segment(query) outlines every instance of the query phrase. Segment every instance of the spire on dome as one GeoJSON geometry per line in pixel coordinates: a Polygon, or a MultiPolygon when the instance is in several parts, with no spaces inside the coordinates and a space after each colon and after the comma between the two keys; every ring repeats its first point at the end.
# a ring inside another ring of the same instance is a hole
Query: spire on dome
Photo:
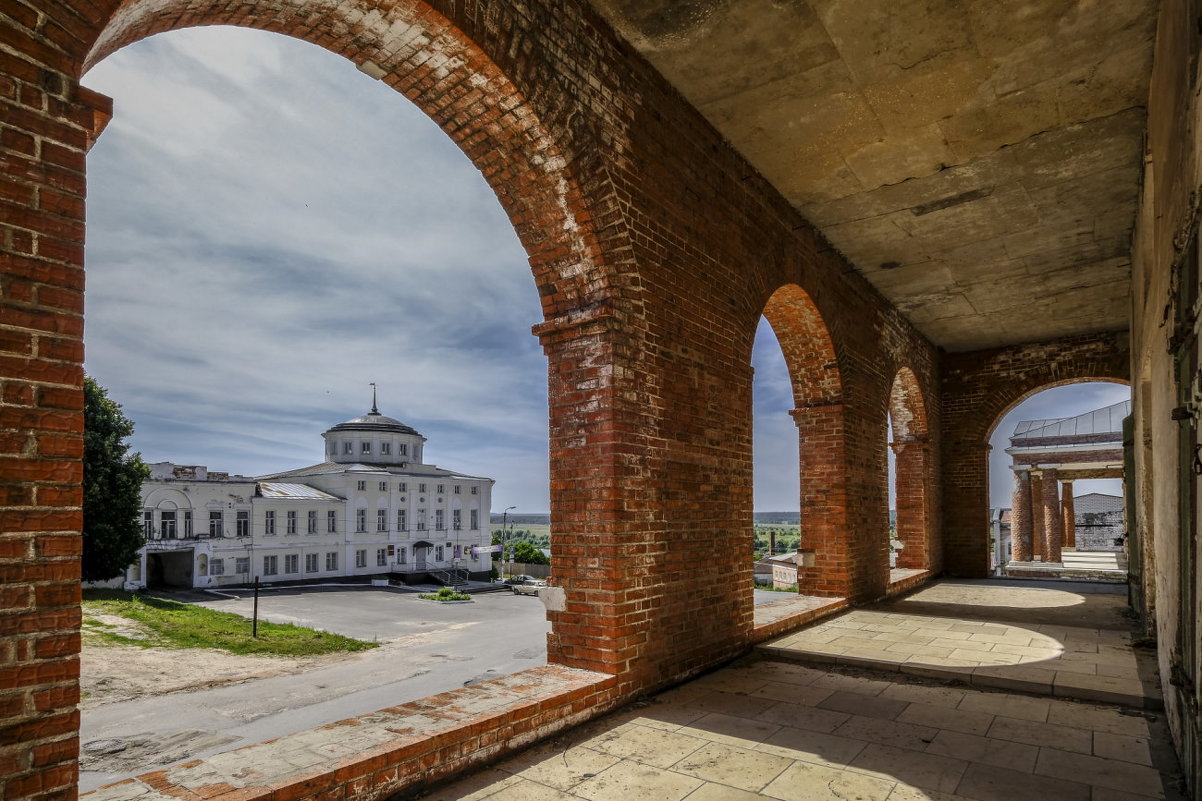
{"type": "Polygon", "coordinates": [[[370,385],[372,388],[373,399],[372,400],[372,406],[370,414],[374,415],[378,415],[380,414],[377,407],[377,388],[375,382],[371,382],[370,385]]]}

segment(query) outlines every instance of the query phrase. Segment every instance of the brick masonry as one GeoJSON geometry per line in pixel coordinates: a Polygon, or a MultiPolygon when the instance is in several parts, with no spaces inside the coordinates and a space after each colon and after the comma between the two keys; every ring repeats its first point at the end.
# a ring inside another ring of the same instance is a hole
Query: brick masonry
{"type": "Polygon", "coordinates": [[[0,797],[73,798],[77,742],[78,602],[85,152],[112,110],[107,101],[77,84],[86,66],[149,34],[200,24],[236,24],[289,34],[342,54],[382,79],[429,114],[469,155],[496,192],[527,251],[546,319],[535,328],[548,356],[551,502],[563,610],[551,612],[550,662],[618,677],[623,698],[670,684],[745,651],[754,639],[751,592],[751,350],[758,319],[767,316],[781,344],[795,387],[806,546],[817,550],[819,564],[803,578],[809,591],[861,603],[887,593],[887,414],[911,425],[916,467],[905,469],[907,558],[971,573],[984,546],[983,461],[984,434],[973,415],[990,404],[975,393],[1013,389],[1011,358],[1028,365],[1032,386],[1078,377],[1122,377],[1125,349],[1111,336],[949,360],[949,377],[940,390],[937,351],[580,0],[468,0],[302,3],[279,0],[164,0],[120,5],[113,0],[8,0],[0,17],[0,413],[0,628],[0,797]]]}

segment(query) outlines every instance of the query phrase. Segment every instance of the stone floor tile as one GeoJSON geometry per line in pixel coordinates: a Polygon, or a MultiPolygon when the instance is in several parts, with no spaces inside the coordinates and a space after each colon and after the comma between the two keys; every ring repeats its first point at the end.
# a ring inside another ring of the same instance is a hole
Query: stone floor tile
{"type": "Polygon", "coordinates": [[[1147,801],[1155,796],[1130,793],[1113,789],[1095,786],[1093,789],[1092,801],[1147,801]]]}
{"type": "Polygon", "coordinates": [[[717,713],[709,713],[688,725],[678,730],[679,733],[740,746],[763,741],[780,729],[780,725],[763,721],[759,721],[717,713]]]}
{"type": "Polygon", "coordinates": [[[1151,754],[1149,738],[1093,731],[1093,754],[1099,757],[1113,759],[1149,766],[1153,764],[1151,754]]]}
{"type": "Polygon", "coordinates": [[[919,645],[912,643],[902,643],[893,643],[886,647],[886,651],[905,656],[916,655],[939,657],[947,658],[952,656],[954,648],[950,647],[944,647],[937,644],[933,645],[919,645]]]}
{"type": "Polygon", "coordinates": [[[850,718],[850,713],[782,702],[760,714],[758,720],[774,724],[820,732],[832,732],[850,718]]]}
{"type": "Polygon", "coordinates": [[[844,767],[867,746],[864,741],[813,731],[788,727],[783,727],[757,746],[756,750],[787,758],[835,767],[844,767]]]}
{"type": "Polygon", "coordinates": [[[1038,755],[1038,747],[946,730],[941,730],[927,747],[927,753],[942,755],[973,762],[997,766],[1027,773],[1033,772],[1038,755]]]}
{"type": "Polygon", "coordinates": [[[925,635],[921,635],[913,633],[909,630],[893,630],[876,634],[871,638],[882,643],[895,642],[904,642],[924,645],[929,643],[944,632],[934,631],[925,635]]]}
{"type": "Polygon", "coordinates": [[[653,728],[637,726],[624,731],[603,734],[587,741],[586,746],[614,757],[629,759],[665,769],[695,751],[707,745],[710,741],[695,737],[653,728]]]}
{"type": "Polygon", "coordinates": [[[962,796],[911,787],[900,782],[889,796],[887,801],[970,801],[962,796]]]}
{"type": "Polygon", "coordinates": [[[707,782],[687,796],[686,801],[762,801],[763,797],[759,794],[719,784],[707,782]]]}
{"type": "Polygon", "coordinates": [[[812,686],[827,688],[835,690],[857,693],[863,695],[878,695],[888,687],[891,682],[887,680],[875,680],[860,676],[847,675],[836,673],[828,673],[812,681],[812,686]]]}
{"type": "Polygon", "coordinates": [[[1058,656],[1058,649],[1044,646],[1023,646],[1004,643],[996,643],[992,650],[997,653],[1003,653],[1039,659],[1052,658],[1058,656]]]}
{"type": "Polygon", "coordinates": [[[740,717],[753,718],[778,703],[774,699],[752,697],[748,695],[716,691],[688,702],[690,707],[708,712],[725,714],[740,717]]]}
{"type": "Polygon", "coordinates": [[[916,684],[910,684],[898,682],[891,685],[881,693],[881,697],[954,708],[965,698],[965,691],[946,687],[939,687],[916,684]]]}
{"type": "Polygon", "coordinates": [[[1056,679],[1056,674],[1052,670],[1021,665],[1014,666],[984,666],[974,669],[972,676],[972,683],[981,686],[1020,690],[1024,692],[1041,693],[1050,695],[1056,679]]]}
{"type": "Polygon", "coordinates": [[[1048,719],[1050,700],[1005,693],[985,692],[977,691],[968,693],[961,702],[958,708],[973,711],[983,711],[991,714],[1042,722],[1048,719]]]}
{"type": "MultiPolygon", "coordinates": [[[[462,798],[485,798],[489,801],[577,801],[577,797],[548,786],[520,778],[517,782],[506,786],[494,793],[486,796],[467,796],[462,798]]],[[[448,796],[447,798],[459,799],[461,796],[448,796]]]]}
{"type": "Polygon", "coordinates": [[[423,796],[423,801],[480,801],[497,793],[501,790],[513,784],[530,783],[518,776],[491,769],[484,769],[452,784],[431,792],[423,796]]]}
{"type": "Polygon", "coordinates": [[[957,659],[922,656],[915,656],[910,657],[899,666],[899,673],[943,679],[955,679],[969,682],[973,671],[981,664],[977,661],[966,659],[957,659]]]}
{"type": "Polygon", "coordinates": [[[875,652],[887,650],[884,644],[880,642],[869,638],[856,636],[843,636],[831,641],[828,645],[850,649],[866,650],[875,652]]]}
{"type": "Polygon", "coordinates": [[[817,704],[818,708],[853,714],[890,720],[894,719],[908,706],[908,702],[841,691],[837,691],[817,704]]]}
{"type": "Polygon", "coordinates": [[[496,767],[502,772],[515,774],[526,779],[561,790],[569,790],[590,775],[598,773],[619,762],[619,758],[585,747],[577,746],[565,749],[559,746],[545,744],[531,749],[501,763],[496,767]]]}
{"type": "Polygon", "coordinates": [[[837,664],[870,669],[880,672],[897,672],[901,663],[896,661],[896,654],[892,654],[882,651],[872,651],[865,649],[847,649],[844,653],[839,655],[836,660],[837,664]]]}
{"type": "Polygon", "coordinates": [[[761,676],[771,681],[806,686],[827,673],[821,670],[791,663],[783,662],[771,662],[761,661],[755,663],[753,667],[757,675],[761,676]]]}
{"type": "Polygon", "coordinates": [[[895,783],[866,775],[803,762],[796,762],[762,790],[761,794],[786,801],[830,801],[834,799],[854,799],[858,801],[885,801],[895,787],[895,783]]]}
{"type": "Polygon", "coordinates": [[[982,736],[986,734],[994,718],[990,713],[961,710],[944,706],[921,703],[912,703],[895,719],[899,721],[982,736]]]}
{"type": "Polygon", "coordinates": [[[1160,798],[1165,796],[1161,775],[1155,768],[1082,754],[1071,753],[1051,748],[1041,748],[1035,770],[1036,774],[1061,778],[1072,777],[1096,786],[1160,798]]]}
{"type": "Polygon", "coordinates": [[[793,760],[768,753],[711,742],[683,758],[672,767],[673,771],[708,781],[726,785],[749,791],[757,792],[793,764],[793,760]]]}
{"type": "Polygon", "coordinates": [[[888,720],[853,715],[848,721],[836,729],[833,733],[845,737],[923,752],[939,730],[935,728],[888,720]]]}
{"type": "Polygon", "coordinates": [[[911,787],[942,792],[954,792],[969,763],[959,759],[927,753],[919,753],[871,743],[850,763],[848,770],[872,775],[883,780],[897,782],[911,787]]]}
{"type": "Polygon", "coordinates": [[[585,779],[573,789],[573,795],[594,801],[630,801],[634,799],[641,801],[679,801],[701,786],[702,782],[696,778],[627,760],[624,760],[590,778],[585,779]]]}
{"type": "Polygon", "coordinates": [[[706,712],[681,705],[658,703],[654,703],[628,713],[623,713],[623,719],[636,724],[670,731],[674,731],[704,716],[706,712]]]}
{"type": "Polygon", "coordinates": [[[1088,662],[1056,660],[1052,665],[1057,674],[1066,673],[1075,673],[1083,675],[1097,675],[1097,664],[1088,662]]]}
{"type": "Polygon", "coordinates": [[[1102,676],[1106,676],[1118,678],[1131,677],[1136,677],[1140,674],[1135,664],[1125,664],[1103,661],[1097,661],[1095,665],[1096,674],[1102,676]]]}
{"type": "Polygon", "coordinates": [[[693,685],[702,688],[736,694],[748,694],[761,687],[770,680],[766,677],[750,674],[741,670],[730,670],[726,671],[717,671],[694,680],[693,685]]]}
{"type": "Polygon", "coordinates": [[[771,681],[752,693],[753,697],[769,699],[807,706],[814,706],[836,691],[829,688],[815,687],[808,685],[791,684],[778,681],[771,681]]]}
{"type": "Polygon", "coordinates": [[[1160,698],[1160,692],[1154,688],[1145,688],[1137,678],[1128,678],[1088,675],[1059,672],[1056,676],[1054,695],[1088,699],[1139,707],[1144,705],[1146,698],[1160,698]]]}
{"type": "Polygon", "coordinates": [[[1086,784],[1020,772],[996,766],[974,763],[969,765],[955,792],[959,795],[978,801],[1013,801],[1024,798],[1045,799],[1060,801],[1090,801],[1091,787],[1086,784]]]}
{"type": "Polygon", "coordinates": [[[1139,737],[1149,735],[1149,721],[1142,712],[1120,707],[1106,706],[1058,699],[1050,704],[1047,722],[1080,728],[1139,737]]]}
{"type": "Polygon", "coordinates": [[[1066,726],[997,716],[986,735],[991,738],[1085,754],[1092,754],[1092,733],[1086,730],[1066,726]]]}
{"type": "Polygon", "coordinates": [[[924,626],[914,630],[914,634],[918,636],[929,636],[933,638],[938,638],[946,640],[968,640],[971,636],[971,632],[959,631],[953,630],[950,626],[946,628],[940,628],[932,627],[931,624],[925,624],[924,626]]]}

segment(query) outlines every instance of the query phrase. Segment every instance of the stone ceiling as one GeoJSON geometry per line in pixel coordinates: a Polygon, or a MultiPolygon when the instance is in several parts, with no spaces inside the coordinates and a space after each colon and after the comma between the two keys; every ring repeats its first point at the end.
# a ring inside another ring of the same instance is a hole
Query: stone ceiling
{"type": "Polygon", "coordinates": [[[948,350],[959,351],[1128,327],[1130,250],[1139,185],[1144,115],[1156,15],[1155,0],[592,0],[594,6],[805,216],[933,341],[948,350]]]}

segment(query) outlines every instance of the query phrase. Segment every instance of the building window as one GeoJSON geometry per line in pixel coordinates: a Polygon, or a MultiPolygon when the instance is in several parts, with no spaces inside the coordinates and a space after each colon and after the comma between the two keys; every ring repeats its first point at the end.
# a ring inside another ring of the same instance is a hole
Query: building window
{"type": "Polygon", "coordinates": [[[278,556],[275,555],[263,556],[263,575],[269,576],[278,574],[278,556]]]}
{"type": "Polygon", "coordinates": [[[441,545],[436,546],[436,554],[435,559],[438,563],[444,561],[444,546],[440,544],[441,545]]]}
{"type": "Polygon", "coordinates": [[[143,523],[143,534],[146,539],[152,539],[154,534],[153,519],[153,510],[149,509],[144,510],[143,523]]]}
{"type": "Polygon", "coordinates": [[[359,550],[356,550],[355,559],[355,564],[356,568],[361,568],[366,567],[367,561],[367,551],[363,549],[359,550]]]}
{"type": "Polygon", "coordinates": [[[337,533],[337,514],[335,510],[329,510],[327,513],[327,533],[337,533]]]}
{"type": "Polygon", "coordinates": [[[398,445],[398,453],[401,455],[406,455],[408,452],[407,444],[403,443],[398,445]]]}
{"type": "Polygon", "coordinates": [[[336,571],[338,568],[338,552],[326,552],[325,569],[328,571],[336,571]]]}
{"type": "Polygon", "coordinates": [[[291,535],[297,534],[297,512],[294,510],[290,510],[286,512],[286,534],[291,535]]]}
{"type": "Polygon", "coordinates": [[[276,533],[275,520],[276,514],[274,510],[265,511],[264,529],[266,535],[273,535],[276,533]]]}
{"type": "Polygon", "coordinates": [[[397,552],[398,554],[397,559],[398,563],[402,564],[406,563],[406,546],[400,546],[397,552]]]}
{"type": "Polygon", "coordinates": [[[353,446],[351,442],[348,441],[344,443],[343,450],[343,454],[353,454],[353,446]]]}
{"type": "Polygon", "coordinates": [[[319,566],[318,557],[318,553],[311,553],[306,554],[305,565],[305,571],[308,573],[314,573],[318,572],[319,566]]]}
{"type": "Polygon", "coordinates": [[[389,455],[391,452],[391,444],[386,442],[382,442],[380,447],[380,451],[382,455],[389,455]]]}
{"type": "Polygon", "coordinates": [[[361,533],[366,532],[366,509],[356,509],[356,532],[361,533]]]}
{"type": "Polygon", "coordinates": [[[376,566],[381,567],[386,566],[387,562],[387,554],[386,549],[381,548],[376,550],[376,566]]]}
{"type": "Polygon", "coordinates": [[[472,486],[471,489],[471,494],[473,495],[477,495],[478,493],[478,489],[476,486],[472,486]]]}
{"type": "Polygon", "coordinates": [[[402,493],[407,492],[407,482],[401,482],[398,486],[398,491],[402,493]]]}
{"type": "Polygon", "coordinates": [[[371,443],[366,441],[361,442],[361,454],[371,454],[371,443]]]}
{"type": "Polygon", "coordinates": [[[416,526],[417,530],[422,531],[426,530],[426,524],[425,509],[417,509],[417,515],[416,526]]]}
{"type": "Polygon", "coordinates": [[[250,570],[250,557],[235,557],[235,574],[249,574],[250,570]]]}
{"type": "Polygon", "coordinates": [[[444,492],[445,485],[441,484],[437,484],[437,493],[439,494],[443,494],[444,492]]]}
{"type": "Polygon", "coordinates": [[[377,531],[383,532],[388,530],[387,521],[388,514],[387,509],[377,509],[377,531]]]}
{"type": "Polygon", "coordinates": [[[461,485],[455,485],[454,484],[453,489],[454,494],[461,494],[461,485]]]}
{"type": "Polygon", "coordinates": [[[387,481],[380,481],[378,485],[379,491],[384,492],[388,492],[388,485],[387,481]]]}
{"type": "Polygon", "coordinates": [[[406,510],[400,509],[397,513],[397,531],[403,531],[407,530],[406,510]]]}
{"type": "Polygon", "coordinates": [[[435,512],[435,524],[437,532],[445,530],[444,509],[437,509],[435,512]]]}
{"type": "Polygon", "coordinates": [[[250,536],[250,514],[249,510],[241,510],[236,512],[236,536],[241,537],[245,537],[250,536]]]}
{"type": "Polygon", "coordinates": [[[284,573],[289,574],[299,573],[299,556],[296,554],[286,554],[284,562],[284,573]]]}
{"type": "Polygon", "coordinates": [[[165,539],[176,539],[176,512],[173,510],[165,510],[160,513],[161,519],[160,525],[161,533],[161,537],[165,539]]]}
{"type": "Polygon", "coordinates": [[[186,538],[193,538],[193,516],[191,510],[185,510],[183,513],[183,521],[184,529],[183,536],[186,538]]]}
{"type": "Polygon", "coordinates": [[[461,510],[456,509],[452,511],[452,522],[454,530],[461,530],[461,510]]]}
{"type": "Polygon", "coordinates": [[[424,493],[428,490],[425,483],[419,483],[419,493],[424,493]]]}
{"type": "Polygon", "coordinates": [[[209,514],[209,536],[215,538],[219,538],[223,536],[223,513],[219,511],[211,511],[209,514]]]}
{"type": "Polygon", "coordinates": [[[479,511],[473,508],[470,512],[470,526],[471,530],[479,530],[479,511]]]}
{"type": "Polygon", "coordinates": [[[318,512],[315,510],[309,510],[307,516],[307,534],[316,534],[318,527],[318,512]]]}
{"type": "Polygon", "coordinates": [[[366,480],[361,480],[357,482],[357,491],[366,491],[366,480]]]}
{"type": "Polygon", "coordinates": [[[219,576],[224,575],[224,560],[221,558],[214,558],[210,560],[209,567],[209,576],[219,576]]]}

